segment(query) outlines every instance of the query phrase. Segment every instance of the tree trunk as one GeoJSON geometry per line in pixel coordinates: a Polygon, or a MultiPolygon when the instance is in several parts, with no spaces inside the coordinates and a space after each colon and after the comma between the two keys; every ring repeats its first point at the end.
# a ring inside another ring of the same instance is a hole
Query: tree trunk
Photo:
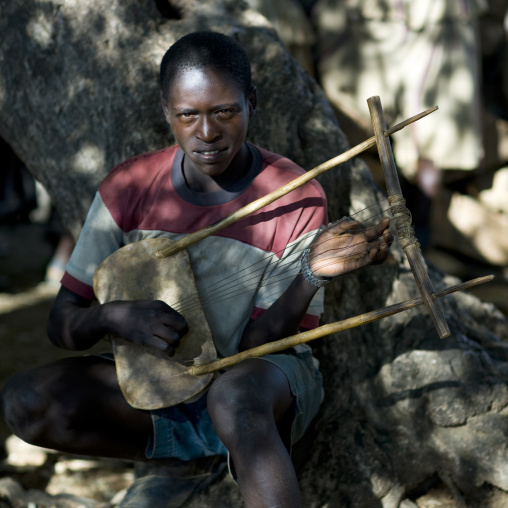
{"type": "MultiPolygon", "coordinates": [[[[289,54],[265,19],[237,0],[174,0],[158,8],[152,0],[92,0],[4,1],[0,2],[0,132],[37,179],[47,188],[66,226],[77,237],[97,185],[114,165],[135,154],[160,148],[173,142],[159,105],[158,64],[167,47],[187,32],[204,29],[217,30],[236,37],[249,53],[260,104],[247,135],[253,143],[288,156],[308,170],[346,150],[349,146],[322,91],[289,54]]],[[[321,411],[304,439],[295,447],[294,454],[305,507],[394,508],[411,504],[405,499],[425,490],[437,477],[457,497],[482,502],[491,487],[508,491],[508,460],[506,448],[508,429],[508,321],[497,309],[463,293],[441,299],[452,337],[439,340],[423,307],[316,341],[313,346],[325,376],[326,397],[321,411]]],[[[324,323],[333,322],[419,295],[401,247],[396,243],[386,264],[345,276],[329,285],[324,323]]],[[[319,177],[328,195],[331,221],[348,214],[365,221],[388,207],[364,163],[358,158],[319,177]]],[[[192,500],[189,507],[237,507],[241,502],[239,490],[227,479],[192,500]]],[[[437,291],[458,281],[429,269],[437,291]]]]}

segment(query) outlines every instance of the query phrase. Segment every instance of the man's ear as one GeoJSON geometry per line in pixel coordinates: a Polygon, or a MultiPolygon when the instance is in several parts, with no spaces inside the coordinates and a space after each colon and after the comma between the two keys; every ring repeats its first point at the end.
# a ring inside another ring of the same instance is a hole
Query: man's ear
{"type": "Polygon", "coordinates": [[[168,124],[171,124],[170,119],[169,110],[168,105],[161,91],[160,98],[162,107],[166,120],[168,124]]]}
{"type": "Polygon", "coordinates": [[[249,107],[249,117],[253,117],[254,116],[257,105],[257,94],[256,87],[252,86],[248,97],[249,107]]]}

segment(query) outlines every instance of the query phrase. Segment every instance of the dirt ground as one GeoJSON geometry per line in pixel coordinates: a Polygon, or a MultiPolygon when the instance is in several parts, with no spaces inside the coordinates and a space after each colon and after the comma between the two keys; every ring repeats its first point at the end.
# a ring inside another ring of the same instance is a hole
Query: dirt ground
{"type": "MultiPolygon", "coordinates": [[[[69,355],[69,352],[57,349],[47,339],[45,330],[48,313],[58,287],[44,282],[46,266],[54,250],[54,243],[48,239],[45,226],[39,224],[18,223],[0,226],[0,390],[8,379],[17,372],[69,355]]],[[[36,489],[36,501],[27,502],[26,506],[49,506],[62,507],[81,506],[108,507],[115,495],[119,498],[133,479],[133,464],[118,461],[92,460],[81,457],[71,457],[31,447],[13,438],[4,421],[0,417],[0,507],[7,506],[2,503],[2,482],[12,477],[24,489],[36,489]],[[80,496],[99,504],[70,504],[68,499],[56,502],[54,498],[46,505],[40,501],[46,495],[56,496],[63,493],[80,496]]],[[[415,497],[414,502],[407,501],[403,508],[463,508],[460,498],[439,482],[427,491],[415,497]]],[[[462,261],[442,252],[431,253],[433,262],[441,263],[448,273],[455,271],[458,275],[475,276],[485,271],[485,267],[462,261]]],[[[502,271],[500,282],[489,289],[483,289],[482,299],[504,305],[508,302],[508,287],[502,271]]],[[[488,506],[483,503],[482,508],[506,508],[506,495],[491,489],[488,506]]]]}

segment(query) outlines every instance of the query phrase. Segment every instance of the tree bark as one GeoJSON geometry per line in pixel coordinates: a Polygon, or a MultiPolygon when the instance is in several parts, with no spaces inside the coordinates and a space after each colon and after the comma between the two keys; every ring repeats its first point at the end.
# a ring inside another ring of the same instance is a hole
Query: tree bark
{"type": "MultiPolygon", "coordinates": [[[[200,29],[217,30],[236,37],[250,55],[260,105],[250,125],[248,138],[255,143],[291,158],[308,170],[346,150],[349,146],[320,87],[289,54],[266,20],[237,0],[173,0],[159,9],[152,0],[91,0],[5,1],[0,2],[0,133],[38,180],[47,188],[67,228],[77,237],[96,188],[112,167],[132,155],[161,148],[174,142],[160,108],[157,67],[166,49],[183,34],[200,29]]],[[[508,321],[494,308],[466,294],[454,294],[441,300],[452,336],[440,341],[424,308],[420,308],[319,340],[313,346],[325,377],[326,398],[317,419],[293,452],[305,507],[395,508],[438,478],[459,497],[477,500],[489,490],[485,485],[508,491],[508,461],[505,438],[508,433],[508,321]]],[[[401,247],[395,242],[388,263],[345,276],[328,286],[324,322],[333,322],[419,295],[401,247]]],[[[362,159],[355,159],[319,177],[328,195],[331,221],[348,214],[365,221],[387,209],[384,191],[376,186],[362,159]]],[[[189,507],[235,507],[241,504],[239,490],[227,479],[194,498],[189,507]]],[[[430,267],[430,274],[436,291],[458,282],[430,267]]]]}

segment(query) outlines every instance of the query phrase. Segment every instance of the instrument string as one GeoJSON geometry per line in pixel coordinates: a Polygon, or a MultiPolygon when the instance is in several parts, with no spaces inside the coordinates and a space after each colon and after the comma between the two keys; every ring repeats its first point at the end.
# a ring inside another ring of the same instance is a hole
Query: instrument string
{"type": "MultiPolygon", "coordinates": [[[[277,273],[268,276],[260,281],[258,272],[267,271],[271,264],[280,260],[275,256],[284,250],[270,254],[261,260],[230,275],[171,305],[177,312],[191,312],[197,308],[209,306],[254,291],[259,288],[278,283],[288,278],[294,277],[301,272],[300,263],[295,263],[294,256],[300,257],[304,248],[290,254],[285,262],[279,265],[277,273]],[[256,265],[262,265],[257,268],[253,269],[256,265]],[[238,275],[246,271],[243,275],[238,275]]],[[[352,214],[351,218],[388,199],[384,198],[352,214]]],[[[387,208],[359,222],[360,224],[368,221],[377,216],[382,215],[391,209],[387,208]]],[[[328,263],[323,264],[320,269],[334,263],[336,256],[328,263]]],[[[333,226],[340,221],[336,221],[328,226],[333,226]]],[[[316,235],[322,232],[318,230],[313,234],[316,235]]],[[[270,294],[265,294],[265,298],[269,298],[270,294]]],[[[347,245],[344,249],[351,248],[347,245]]],[[[346,256],[343,260],[349,259],[346,256]]]]}
{"type": "MultiPolygon", "coordinates": [[[[295,255],[299,258],[304,248],[289,255],[285,263],[279,264],[277,273],[266,278],[260,282],[259,276],[254,273],[268,268],[272,261],[277,263],[278,259],[271,256],[269,262],[256,270],[226,283],[212,291],[202,294],[195,293],[188,298],[180,305],[171,305],[174,309],[180,312],[187,310],[192,310],[200,306],[202,307],[223,301],[231,297],[238,296],[252,291],[259,287],[265,286],[279,282],[288,277],[282,277],[285,273],[289,273],[289,277],[293,277],[300,272],[300,264],[294,261],[295,255]],[[283,267],[289,265],[289,269],[280,271],[283,267]],[[243,279],[241,287],[237,286],[242,278],[243,279]],[[253,280],[252,284],[247,283],[251,280],[253,280]],[[247,279],[248,275],[251,278],[247,279]]],[[[329,265],[327,263],[319,267],[322,268],[329,265]]],[[[350,247],[345,245],[344,250],[350,247]]],[[[331,260],[335,262],[335,256],[331,260]]],[[[346,256],[343,260],[349,259],[346,256]]]]}
{"type": "MultiPolygon", "coordinates": [[[[189,304],[191,305],[201,303],[207,299],[230,289],[231,286],[247,282],[252,279],[256,279],[256,286],[258,282],[257,272],[267,269],[271,263],[278,261],[277,255],[283,252],[285,247],[277,252],[268,254],[267,256],[253,264],[227,276],[224,278],[172,304],[172,307],[179,312],[183,311],[189,304]],[[245,271],[249,271],[242,275],[238,275],[245,271]],[[253,268],[257,265],[262,265],[255,269],[253,268]],[[251,279],[244,279],[249,276],[251,279]]],[[[350,216],[351,218],[387,200],[387,198],[384,198],[356,212],[350,216]]],[[[289,256],[286,264],[292,265],[295,261],[290,259],[293,256],[300,255],[304,249],[300,249],[289,256]]],[[[383,210],[375,214],[360,222],[361,223],[365,222],[387,211],[383,210]]],[[[319,234],[319,230],[309,237],[319,234]]],[[[329,224],[333,225],[339,221],[329,224]]],[[[278,265],[281,267],[285,265],[278,265]]]]}
{"type": "MultiPolygon", "coordinates": [[[[260,282],[257,276],[253,275],[250,279],[243,280],[241,288],[238,285],[238,280],[232,281],[222,286],[219,291],[215,291],[208,296],[201,297],[197,302],[195,298],[191,303],[197,305],[199,304],[204,305],[216,303],[216,298],[222,298],[221,293],[226,293],[226,295],[239,296],[250,291],[249,286],[255,289],[259,287],[264,287],[278,282],[284,280],[289,277],[293,277],[301,271],[299,263],[295,264],[294,259],[295,256],[299,258],[304,248],[289,255],[287,260],[278,266],[278,268],[290,267],[283,270],[279,270],[277,274],[269,276],[260,282]],[[236,284],[231,292],[231,284],[236,284]],[[281,277],[289,272],[289,276],[281,277]],[[254,279],[253,283],[248,282],[254,279]]],[[[335,256],[332,258],[325,258],[322,263],[328,260],[332,260],[331,263],[327,263],[321,264],[320,269],[334,263],[335,256]]],[[[330,240],[325,240],[317,245],[322,245],[330,240]]],[[[273,257],[266,266],[267,268],[272,263],[273,257]]],[[[345,246],[342,250],[348,249],[350,246],[345,246]]],[[[367,242],[361,242],[359,245],[367,242]]],[[[242,278],[246,278],[245,274],[242,278]]],[[[255,270],[260,272],[260,269],[255,270]]],[[[349,259],[347,257],[342,259],[349,259]]],[[[264,269],[265,267],[260,268],[264,269]]]]}
{"type": "MultiPolygon", "coordinates": [[[[293,278],[302,271],[298,265],[291,268],[268,279],[263,280],[260,284],[257,281],[251,285],[251,289],[244,287],[231,291],[216,298],[210,300],[206,300],[200,303],[196,302],[193,306],[186,307],[183,311],[191,312],[201,307],[202,308],[210,306],[248,293],[254,291],[260,287],[264,287],[278,283],[289,278],[293,278]]],[[[336,261],[335,256],[332,258],[326,258],[331,261],[322,265],[321,268],[334,264],[336,261]]],[[[267,292],[264,296],[265,300],[269,300],[273,293],[279,295],[279,290],[278,288],[271,294],[267,292]]],[[[348,259],[356,256],[351,256],[342,259],[348,259]]]]}

